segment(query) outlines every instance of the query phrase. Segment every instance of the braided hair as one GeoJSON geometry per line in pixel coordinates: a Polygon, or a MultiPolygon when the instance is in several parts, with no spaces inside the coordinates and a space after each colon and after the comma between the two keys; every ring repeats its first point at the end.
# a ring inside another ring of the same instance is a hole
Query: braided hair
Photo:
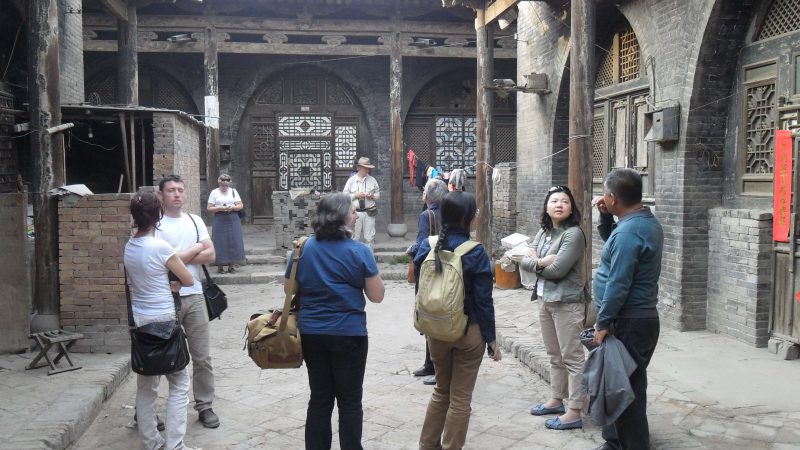
{"type": "Polygon", "coordinates": [[[475,196],[470,193],[458,191],[447,193],[440,206],[441,216],[441,228],[436,246],[433,250],[435,254],[435,271],[439,274],[442,270],[442,266],[439,254],[440,250],[450,231],[455,230],[459,230],[469,233],[470,226],[476,215],[477,211],[475,196]]]}

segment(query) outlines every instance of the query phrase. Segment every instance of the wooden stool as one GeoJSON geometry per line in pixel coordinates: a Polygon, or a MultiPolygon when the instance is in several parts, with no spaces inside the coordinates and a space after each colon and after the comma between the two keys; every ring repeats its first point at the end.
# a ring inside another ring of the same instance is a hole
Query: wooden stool
{"type": "Polygon", "coordinates": [[[75,366],[70,357],[68,351],[77,340],[83,339],[83,335],[79,333],[73,333],[60,330],[49,331],[31,334],[29,337],[33,339],[39,348],[39,353],[26,368],[26,370],[35,369],[48,365],[51,369],[47,375],[51,375],[83,368],[80,366],[75,366]],[[70,366],[62,369],[57,369],[55,365],[59,362],[62,357],[65,357],[70,366]],[[55,344],[58,350],[55,358],[51,360],[48,351],[55,344]],[[46,360],[47,364],[36,365],[43,356],[46,360]]]}

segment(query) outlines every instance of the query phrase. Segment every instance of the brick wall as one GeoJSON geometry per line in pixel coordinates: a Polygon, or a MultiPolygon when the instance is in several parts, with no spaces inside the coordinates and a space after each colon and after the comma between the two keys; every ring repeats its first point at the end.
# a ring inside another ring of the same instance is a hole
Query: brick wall
{"type": "Polygon", "coordinates": [[[153,180],[156,185],[165,176],[171,174],[180,175],[185,182],[186,194],[186,201],[184,211],[199,214],[207,199],[201,198],[201,190],[199,171],[199,155],[201,151],[205,152],[202,126],[194,121],[183,116],[171,113],[153,113],[154,154],[153,161],[153,180]]]}
{"type": "Polygon", "coordinates": [[[60,199],[58,209],[59,231],[59,279],[61,298],[61,323],[64,330],[84,333],[85,339],[78,341],[73,348],[76,352],[129,352],[129,341],[123,271],[123,258],[124,246],[129,236],[131,223],[129,212],[130,194],[101,194],[84,197],[68,196],[60,199]]]}
{"type": "Polygon", "coordinates": [[[769,336],[769,321],[771,273],[770,268],[772,241],[772,214],[766,211],[714,208],[709,211],[709,244],[708,309],[707,326],[709,330],[726,334],[757,347],[766,347],[769,336]]]}
{"type": "Polygon", "coordinates": [[[516,188],[517,190],[516,177],[516,163],[500,163],[495,166],[493,171],[496,175],[498,181],[493,183],[492,198],[492,224],[493,246],[495,257],[501,256],[502,250],[501,239],[517,231],[517,211],[515,207],[517,201],[516,188]]]}
{"type": "Polygon", "coordinates": [[[78,104],[84,102],[84,76],[82,16],[80,12],[82,8],[82,0],[59,0],[59,77],[60,103],[65,104],[78,104]]]}

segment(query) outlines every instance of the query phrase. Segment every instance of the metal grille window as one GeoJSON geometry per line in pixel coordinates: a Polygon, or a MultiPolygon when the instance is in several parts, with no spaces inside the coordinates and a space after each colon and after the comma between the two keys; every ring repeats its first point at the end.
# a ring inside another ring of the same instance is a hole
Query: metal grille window
{"type": "Polygon", "coordinates": [[[800,3],[796,0],[775,0],[771,6],[764,21],[758,36],[757,40],[763,40],[775,36],[795,31],[800,30],[800,3]]]}
{"type": "Polygon", "coordinates": [[[597,69],[595,81],[595,89],[606,87],[640,78],[640,47],[633,29],[628,25],[623,29],[614,34],[611,40],[610,46],[603,56],[601,61],[597,69]]]}

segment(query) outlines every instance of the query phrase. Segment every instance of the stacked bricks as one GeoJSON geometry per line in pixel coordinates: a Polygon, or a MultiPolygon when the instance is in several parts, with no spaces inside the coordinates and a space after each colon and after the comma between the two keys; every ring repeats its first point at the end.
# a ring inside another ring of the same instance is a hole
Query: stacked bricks
{"type": "Polygon", "coordinates": [[[172,174],[179,175],[184,181],[186,194],[184,211],[199,215],[205,202],[200,196],[201,191],[199,171],[200,167],[199,155],[202,143],[204,152],[203,126],[197,122],[177,113],[153,113],[154,152],[153,163],[153,181],[156,186],[164,176],[172,174]]]}
{"type": "Polygon", "coordinates": [[[129,205],[132,194],[102,194],[83,197],[69,195],[60,200],[58,209],[59,231],[59,279],[61,299],[61,322],[63,330],[81,333],[86,337],[78,341],[73,348],[75,352],[129,352],[129,340],[123,266],[123,251],[131,230],[129,205]]]}
{"type": "Polygon", "coordinates": [[[517,222],[516,197],[516,163],[501,163],[495,166],[493,177],[497,179],[493,186],[492,193],[492,226],[493,246],[494,252],[496,257],[501,256],[497,253],[502,253],[503,249],[500,240],[505,237],[516,232],[517,222]]]}
{"type": "Polygon", "coordinates": [[[765,211],[714,208],[709,211],[710,230],[709,234],[708,312],[707,329],[726,334],[757,347],[766,347],[769,336],[768,324],[769,320],[771,273],[770,269],[772,220],[772,214],[765,211]]]}
{"type": "Polygon", "coordinates": [[[304,195],[291,199],[289,191],[277,191],[272,193],[274,220],[273,228],[276,242],[276,248],[279,252],[293,249],[293,241],[302,236],[306,236],[313,232],[311,225],[311,221],[316,211],[317,205],[320,199],[319,195],[304,195]]]}

